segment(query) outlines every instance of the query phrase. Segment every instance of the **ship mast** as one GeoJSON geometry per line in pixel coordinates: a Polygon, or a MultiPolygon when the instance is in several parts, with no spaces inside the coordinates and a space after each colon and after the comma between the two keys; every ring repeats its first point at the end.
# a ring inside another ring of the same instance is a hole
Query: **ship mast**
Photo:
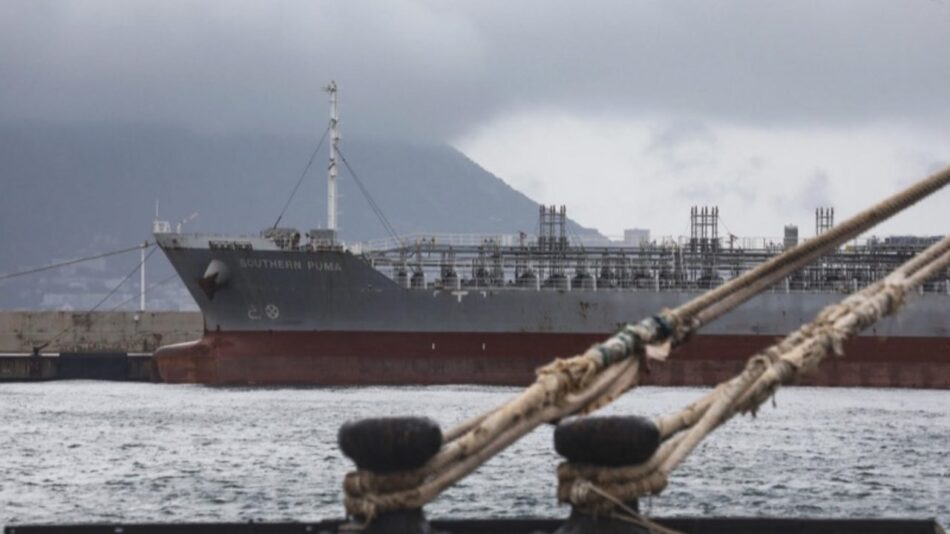
{"type": "Polygon", "coordinates": [[[335,81],[331,81],[324,89],[330,96],[330,150],[328,172],[328,191],[327,228],[335,232],[337,229],[337,192],[336,188],[337,166],[337,150],[340,137],[337,127],[338,123],[337,104],[337,86],[335,81]]]}

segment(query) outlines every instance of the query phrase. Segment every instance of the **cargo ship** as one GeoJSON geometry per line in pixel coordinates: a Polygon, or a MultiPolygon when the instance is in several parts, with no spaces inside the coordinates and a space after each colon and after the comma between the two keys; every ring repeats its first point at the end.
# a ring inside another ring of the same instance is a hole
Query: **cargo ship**
{"type": "MultiPolygon", "coordinates": [[[[162,381],[224,385],[378,385],[467,384],[522,385],[533,380],[535,368],[551,359],[577,354],[625,324],[678,305],[798,243],[798,229],[786,226],[784,238],[774,241],[719,237],[717,207],[695,207],[691,210],[689,237],[592,244],[570,238],[565,207],[539,206],[537,235],[417,235],[365,243],[344,243],[336,232],[337,125],[336,85],[330,84],[330,149],[327,229],[306,232],[274,227],[253,236],[189,235],[157,220],[153,235],[202,311],[205,331],[199,340],[162,347],[153,354],[157,372],[162,381]]],[[[646,382],[658,385],[713,385],[735,374],[750,355],[807,321],[827,305],[881,277],[938,238],[890,237],[868,239],[845,246],[787,279],[706,328],[666,362],[652,364],[646,382]]],[[[927,283],[900,316],[888,319],[845,346],[847,356],[825,363],[808,384],[840,386],[950,388],[950,272],[927,283]]],[[[833,209],[816,210],[817,234],[833,226],[833,209]]]]}

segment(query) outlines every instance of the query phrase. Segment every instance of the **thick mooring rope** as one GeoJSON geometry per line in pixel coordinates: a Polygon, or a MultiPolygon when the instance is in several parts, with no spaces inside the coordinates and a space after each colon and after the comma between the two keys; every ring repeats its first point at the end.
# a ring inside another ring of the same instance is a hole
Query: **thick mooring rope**
{"type": "Polygon", "coordinates": [[[734,378],[719,385],[714,391],[676,413],[656,420],[662,444],[650,459],[640,465],[614,468],[563,463],[558,468],[558,499],[593,513],[607,513],[616,509],[616,502],[629,502],[636,498],[661,492],[666,486],[667,478],[707,435],[737,414],[755,412],[781,385],[793,382],[814,369],[830,354],[843,355],[843,343],[888,315],[896,313],[916,288],[940,271],[950,267],[950,237],[946,237],[907,262],[883,279],[833,305],[827,307],[813,320],[763,352],[750,358],[744,370],[734,378]]]}
{"type": "Polygon", "coordinates": [[[804,242],[717,288],[700,296],[681,306],[625,327],[615,335],[578,356],[558,360],[537,370],[537,380],[521,393],[503,405],[445,432],[441,450],[421,468],[408,472],[382,475],[360,470],[347,474],[344,481],[345,507],[349,515],[368,520],[385,511],[420,508],[454,483],[468,475],[483,463],[540,425],[579,413],[587,413],[608,403],[637,384],[639,371],[648,356],[663,359],[671,349],[685,342],[693,332],[809,263],[889,217],[950,183],[950,171],[948,167],[858,214],[814,239],[804,242]]]}

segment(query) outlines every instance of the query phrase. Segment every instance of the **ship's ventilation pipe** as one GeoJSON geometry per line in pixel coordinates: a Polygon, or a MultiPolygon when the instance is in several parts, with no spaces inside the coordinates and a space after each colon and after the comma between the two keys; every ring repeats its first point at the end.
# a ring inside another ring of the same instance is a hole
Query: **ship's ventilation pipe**
{"type": "Polygon", "coordinates": [[[410,278],[407,271],[403,268],[404,269],[398,269],[395,276],[398,287],[406,288],[410,288],[410,278]]]}
{"type": "Polygon", "coordinates": [[[426,287],[425,272],[420,270],[414,272],[411,278],[410,283],[412,288],[417,289],[423,289],[426,287]]]}

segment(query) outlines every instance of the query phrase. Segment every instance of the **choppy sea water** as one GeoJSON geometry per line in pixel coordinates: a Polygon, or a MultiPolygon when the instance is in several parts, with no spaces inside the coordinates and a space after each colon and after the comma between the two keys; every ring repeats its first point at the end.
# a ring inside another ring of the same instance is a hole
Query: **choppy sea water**
{"type": "MultiPolygon", "coordinates": [[[[351,464],[338,452],[335,433],[344,420],[369,416],[415,414],[430,416],[446,427],[501,403],[517,391],[510,388],[462,387],[308,389],[222,389],[193,386],[74,381],[36,384],[0,384],[0,524],[118,521],[129,522],[288,520],[309,521],[342,516],[340,482],[351,464]]],[[[882,517],[935,517],[944,525],[950,524],[950,391],[790,388],[779,392],[776,407],[766,406],[756,418],[740,417],[715,432],[673,476],[665,493],[641,504],[650,515],[882,517]]],[[[429,517],[563,517],[568,509],[556,504],[552,428],[543,426],[426,507],[429,517]]],[[[678,409],[704,392],[695,388],[642,388],[626,395],[604,412],[657,415],[678,409]]]]}

